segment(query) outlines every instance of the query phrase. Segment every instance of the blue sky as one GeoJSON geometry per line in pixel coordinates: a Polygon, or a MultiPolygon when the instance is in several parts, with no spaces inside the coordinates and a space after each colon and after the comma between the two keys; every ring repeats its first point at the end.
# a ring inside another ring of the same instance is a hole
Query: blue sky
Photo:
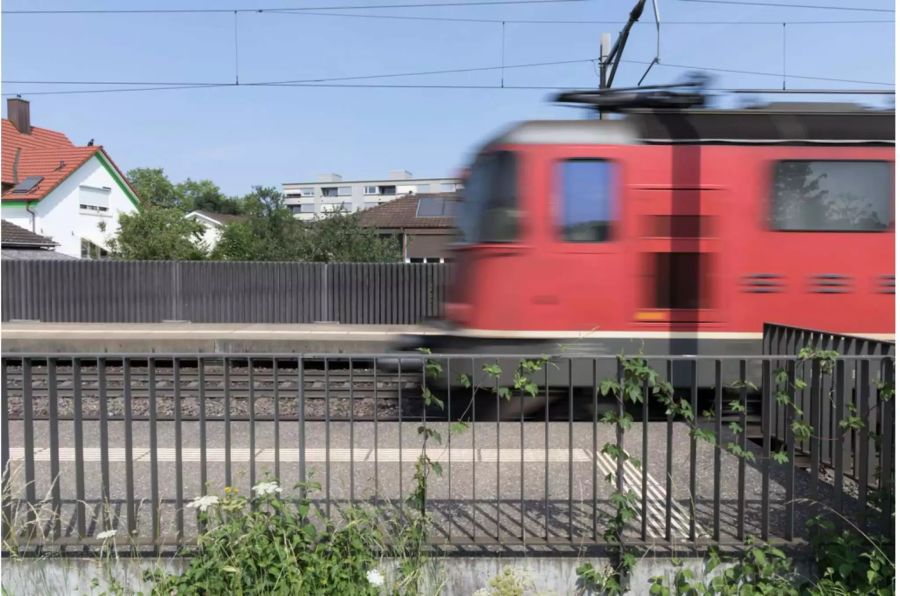
{"type": "MultiPolygon", "coordinates": [[[[348,179],[385,176],[392,169],[406,169],[421,177],[452,175],[465,163],[481,141],[512,122],[525,119],[583,117],[583,111],[548,103],[549,90],[396,89],[252,86],[78,95],[28,95],[38,90],[85,89],[87,85],[34,85],[6,81],[77,81],[232,82],[235,76],[234,14],[162,14],[2,15],[2,93],[19,92],[30,101],[33,124],[65,132],[78,145],[94,138],[107,149],[121,168],[162,167],[173,180],[210,178],[231,194],[243,194],[253,186],[311,179],[321,172],[338,172],[348,179]]],[[[371,19],[293,14],[243,13],[238,16],[239,75],[242,83],[498,66],[501,60],[500,24],[371,19]]],[[[891,20],[894,13],[796,9],[659,0],[662,19],[661,59],[664,64],[782,73],[782,25],[665,25],[678,20],[730,21],[891,20]]],[[[596,58],[601,31],[617,31],[618,25],[584,24],[586,20],[624,22],[634,0],[588,0],[574,3],[343,11],[354,14],[459,17],[511,20],[547,19],[580,21],[572,25],[506,23],[503,61],[508,65],[596,58]]],[[[891,23],[787,24],[785,68],[789,74],[894,83],[894,27],[891,23]]],[[[331,0],[138,1],[133,2],[6,0],[2,9],[211,8],[290,7],[387,3],[331,0]]],[[[593,64],[583,63],[505,70],[505,85],[595,87],[598,79],[593,64]]],[[[359,83],[497,85],[501,77],[498,70],[363,81],[359,83]]],[[[623,58],[647,63],[657,48],[654,27],[636,26],[623,58]]],[[[781,87],[782,78],[715,72],[715,87],[781,87]]],[[[877,85],[787,78],[788,88],[884,88],[877,85]]],[[[894,5],[886,0],[810,0],[800,3],[889,9],[894,5]]],[[[645,83],[668,83],[686,74],[685,67],[655,67],[645,83]]],[[[619,68],[616,85],[635,85],[645,66],[628,62],[619,68]]],[[[652,24],[650,3],[641,21],[652,24]]],[[[867,102],[884,104],[887,100],[871,96],[867,102]]],[[[97,88],[123,88],[114,83],[97,88]]]]}

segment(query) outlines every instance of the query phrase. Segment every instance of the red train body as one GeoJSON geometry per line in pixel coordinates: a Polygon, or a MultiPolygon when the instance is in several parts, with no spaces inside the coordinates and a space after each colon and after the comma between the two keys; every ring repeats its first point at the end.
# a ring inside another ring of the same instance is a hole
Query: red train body
{"type": "Polygon", "coordinates": [[[733,111],[694,110],[637,112],[618,120],[523,123],[486,145],[472,167],[461,219],[464,241],[455,248],[456,274],[444,312],[459,336],[550,341],[575,337],[614,341],[692,339],[686,353],[709,353],[709,343],[758,343],[764,321],[845,333],[894,338],[894,112],[784,105],[766,109],[733,111]]]}

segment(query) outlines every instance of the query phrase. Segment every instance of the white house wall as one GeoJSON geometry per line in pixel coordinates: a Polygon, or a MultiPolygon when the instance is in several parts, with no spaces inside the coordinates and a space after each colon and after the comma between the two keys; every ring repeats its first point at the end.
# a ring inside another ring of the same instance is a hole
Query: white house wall
{"type": "MultiPolygon", "coordinates": [[[[108,239],[116,233],[119,213],[134,213],[137,209],[96,155],[92,157],[74,172],[42,200],[29,204],[36,214],[34,232],[50,238],[59,244],[57,252],[77,257],[81,257],[81,238],[86,239],[99,246],[106,247],[108,239]],[[80,193],[78,188],[82,185],[101,188],[109,187],[109,210],[104,213],[85,213],[80,210],[80,193]],[[100,221],[106,224],[106,231],[99,230],[100,221]]],[[[26,229],[32,230],[31,216],[26,211],[24,206],[8,206],[0,204],[2,208],[2,217],[26,229]]]]}

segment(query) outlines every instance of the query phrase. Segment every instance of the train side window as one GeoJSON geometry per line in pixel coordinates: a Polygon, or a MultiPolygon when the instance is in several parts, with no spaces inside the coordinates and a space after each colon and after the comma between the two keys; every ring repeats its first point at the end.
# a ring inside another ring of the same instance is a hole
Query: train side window
{"type": "Polygon", "coordinates": [[[775,166],[769,220],[771,229],[784,231],[886,231],[893,222],[892,204],[893,200],[892,164],[888,162],[870,161],[811,161],[792,160],[777,162],[775,166]]]}
{"type": "Polygon", "coordinates": [[[605,242],[611,240],[611,231],[614,214],[613,178],[615,174],[615,165],[607,160],[589,159],[572,159],[561,162],[561,203],[559,213],[561,238],[567,242],[584,243],[592,243],[605,242]]]}

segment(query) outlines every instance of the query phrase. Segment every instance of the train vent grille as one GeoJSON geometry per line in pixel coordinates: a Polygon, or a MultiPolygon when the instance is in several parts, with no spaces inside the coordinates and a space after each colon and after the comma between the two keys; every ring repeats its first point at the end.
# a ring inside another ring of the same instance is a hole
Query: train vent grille
{"type": "Polygon", "coordinates": [[[895,294],[895,275],[882,275],[877,278],[877,292],[884,294],[895,294]]]}
{"type": "Polygon", "coordinates": [[[810,292],[821,294],[842,294],[849,293],[851,288],[851,278],[847,276],[839,274],[832,274],[821,274],[812,276],[810,280],[810,292]]]}
{"type": "Polygon", "coordinates": [[[745,276],[743,280],[743,287],[745,292],[750,293],[764,294],[779,293],[784,292],[784,284],[782,275],[767,273],[758,273],[745,276]]]}

